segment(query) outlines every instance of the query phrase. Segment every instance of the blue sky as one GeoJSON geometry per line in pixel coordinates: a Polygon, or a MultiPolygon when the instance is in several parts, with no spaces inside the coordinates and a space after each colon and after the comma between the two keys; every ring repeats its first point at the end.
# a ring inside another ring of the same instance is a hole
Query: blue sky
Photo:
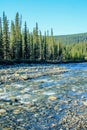
{"type": "Polygon", "coordinates": [[[9,20],[14,20],[16,12],[18,11],[20,15],[22,13],[23,23],[26,19],[28,27],[29,27],[31,31],[35,25],[36,22],[38,22],[39,28],[44,33],[45,30],[49,30],[50,32],[51,27],[52,27],[54,31],[54,35],[60,35],[71,34],[78,33],[87,32],[87,0],[0,0],[0,17],[2,17],[2,12],[5,11],[6,15],[7,15],[9,20]]]}

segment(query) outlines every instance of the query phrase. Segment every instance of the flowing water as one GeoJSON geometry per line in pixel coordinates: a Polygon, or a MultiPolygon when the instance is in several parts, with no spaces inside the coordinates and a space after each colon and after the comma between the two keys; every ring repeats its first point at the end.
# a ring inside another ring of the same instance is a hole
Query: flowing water
{"type": "MultiPolygon", "coordinates": [[[[63,68],[68,71],[66,71],[63,73],[57,74],[41,75],[38,77],[30,79],[24,80],[17,80],[12,82],[12,80],[10,83],[10,76],[8,82],[5,78],[5,81],[7,82],[1,83],[0,88],[0,130],[31,130],[54,130],[83,129],[87,129],[87,63],[72,63],[74,64],[69,63],[71,64],[51,65],[39,65],[31,67],[32,70],[35,69],[37,73],[35,73],[35,76],[38,72],[38,71],[42,72],[47,69],[51,67],[51,70],[55,67],[63,68]]],[[[19,74],[19,76],[23,74],[22,69],[25,69],[31,66],[26,65],[28,66],[8,67],[1,67],[0,71],[2,72],[1,75],[5,75],[8,69],[8,71],[10,75],[14,72],[19,68],[21,68],[21,70],[19,74]]],[[[28,74],[28,72],[26,69],[26,74],[28,74]]],[[[29,72],[31,74],[35,72],[29,72]]]]}

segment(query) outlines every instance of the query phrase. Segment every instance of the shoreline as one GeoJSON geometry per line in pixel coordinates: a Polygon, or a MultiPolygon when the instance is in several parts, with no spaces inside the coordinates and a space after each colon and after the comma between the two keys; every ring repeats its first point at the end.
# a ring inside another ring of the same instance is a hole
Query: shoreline
{"type": "Polygon", "coordinates": [[[61,61],[55,61],[57,62],[53,61],[37,61],[23,60],[0,60],[0,65],[9,65],[22,64],[22,63],[25,64],[63,64],[76,63],[82,63],[87,62],[87,60],[80,60],[72,61],[74,60],[61,61]]]}

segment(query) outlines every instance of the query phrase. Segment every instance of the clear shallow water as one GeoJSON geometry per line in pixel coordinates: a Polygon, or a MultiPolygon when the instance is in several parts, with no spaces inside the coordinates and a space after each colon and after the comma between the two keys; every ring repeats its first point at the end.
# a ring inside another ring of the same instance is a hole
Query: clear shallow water
{"type": "MultiPolygon", "coordinates": [[[[63,120],[69,117],[69,119],[73,112],[74,117],[82,115],[83,116],[86,112],[87,114],[87,63],[81,63],[77,64],[72,63],[74,64],[69,64],[53,65],[43,66],[43,72],[46,68],[51,67],[51,69],[56,66],[63,67],[68,71],[64,73],[42,76],[35,78],[31,80],[13,82],[9,83],[1,84],[0,87],[0,108],[6,110],[6,111],[1,114],[0,115],[1,116],[0,121],[0,126],[3,130],[3,128],[7,128],[14,129],[14,128],[19,129],[24,129],[26,130],[31,129],[40,130],[59,129],[63,129],[70,128],[70,124],[72,124],[73,123],[68,121],[65,123],[66,125],[63,124],[63,120]]],[[[42,68],[40,69],[40,64],[39,67],[40,71],[42,72],[42,68]]],[[[17,69],[13,66],[12,68],[14,72],[14,68],[17,69]]],[[[72,129],[76,127],[77,126],[72,126],[72,129]]],[[[37,68],[34,68],[38,70],[38,65],[37,68]]],[[[22,68],[26,69],[26,65],[25,68],[24,67],[22,68]]]]}

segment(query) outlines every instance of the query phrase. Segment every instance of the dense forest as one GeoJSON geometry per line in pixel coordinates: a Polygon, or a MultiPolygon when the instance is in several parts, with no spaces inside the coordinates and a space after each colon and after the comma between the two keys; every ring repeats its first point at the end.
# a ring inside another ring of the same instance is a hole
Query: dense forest
{"type": "Polygon", "coordinates": [[[53,30],[52,28],[49,34],[49,31],[45,31],[43,36],[42,33],[38,28],[38,24],[37,22],[35,28],[34,26],[32,33],[27,26],[26,20],[23,28],[22,18],[17,11],[14,21],[11,21],[11,25],[9,25],[9,21],[6,15],[5,16],[5,12],[3,12],[3,18],[0,17],[0,61],[19,61],[38,62],[58,62],[77,61],[83,61],[87,60],[87,42],[84,40],[80,42],[80,39],[79,41],[74,43],[68,44],[67,40],[64,45],[64,41],[63,43],[60,37],[60,39],[56,39],[54,35],[53,37],[53,30]]]}
{"type": "Polygon", "coordinates": [[[77,43],[82,42],[87,42],[87,33],[81,33],[77,34],[63,35],[55,36],[55,40],[58,41],[60,38],[61,40],[61,42],[65,44],[77,43]]]}

